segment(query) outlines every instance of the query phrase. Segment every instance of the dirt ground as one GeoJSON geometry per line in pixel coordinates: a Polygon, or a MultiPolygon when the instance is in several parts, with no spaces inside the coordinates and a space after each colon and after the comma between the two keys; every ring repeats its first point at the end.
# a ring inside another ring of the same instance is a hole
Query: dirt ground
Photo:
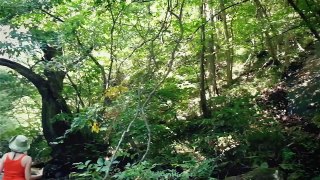
{"type": "Polygon", "coordinates": [[[304,117],[309,118],[313,117],[315,113],[319,111],[320,105],[320,43],[311,46],[310,49],[306,49],[306,58],[302,59],[303,67],[295,74],[291,77],[286,80],[285,81],[287,87],[288,93],[289,105],[288,110],[290,114],[297,114],[304,117]]]}

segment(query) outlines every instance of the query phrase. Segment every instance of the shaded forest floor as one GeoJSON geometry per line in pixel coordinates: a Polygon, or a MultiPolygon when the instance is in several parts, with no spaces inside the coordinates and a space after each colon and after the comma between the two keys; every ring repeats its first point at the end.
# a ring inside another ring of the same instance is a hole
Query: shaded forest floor
{"type": "MultiPolygon", "coordinates": [[[[255,79],[259,73],[278,71],[277,67],[273,66],[252,70],[239,79],[237,86],[224,95],[211,99],[215,105],[212,119],[189,119],[184,122],[174,121],[167,124],[175,135],[167,136],[168,140],[172,138],[175,142],[179,142],[183,150],[167,158],[167,163],[158,159],[153,163],[171,164],[169,169],[175,169],[172,164],[181,164],[187,166],[181,159],[186,158],[188,153],[185,147],[194,147],[194,151],[189,151],[192,157],[196,157],[201,163],[188,169],[190,179],[208,179],[208,177],[231,180],[236,179],[286,179],[290,180],[319,178],[320,172],[320,111],[319,107],[320,103],[320,43],[308,45],[305,50],[295,57],[291,58],[291,63],[284,73],[276,75],[277,83],[271,88],[264,90],[253,96],[239,88],[246,83],[262,83],[265,79],[255,79]],[[235,95],[231,95],[233,91],[235,95]]],[[[164,141],[159,138],[157,142],[164,141]]]]}
{"type": "Polygon", "coordinates": [[[288,90],[288,97],[290,102],[288,109],[291,113],[296,114],[308,118],[312,118],[315,113],[320,106],[320,80],[319,82],[320,76],[320,43],[307,47],[305,56],[299,59],[298,65],[299,63],[303,66],[296,72],[288,72],[292,74],[284,81],[286,86],[288,90]]]}
{"type": "MultiPolygon", "coordinates": [[[[320,66],[320,42],[306,47],[305,51],[299,54],[282,75],[282,80],[272,88],[264,91],[258,101],[265,106],[269,114],[279,121],[282,127],[282,132],[285,137],[285,147],[283,147],[281,160],[274,163],[273,167],[277,168],[284,174],[281,179],[310,179],[315,176],[317,176],[315,179],[319,178],[320,150],[319,142],[320,138],[320,66]]],[[[246,174],[238,176],[234,178],[246,179],[249,175],[250,179],[253,171],[246,174]]],[[[253,179],[259,178],[259,173],[262,178],[264,172],[257,172],[253,179]]]]}

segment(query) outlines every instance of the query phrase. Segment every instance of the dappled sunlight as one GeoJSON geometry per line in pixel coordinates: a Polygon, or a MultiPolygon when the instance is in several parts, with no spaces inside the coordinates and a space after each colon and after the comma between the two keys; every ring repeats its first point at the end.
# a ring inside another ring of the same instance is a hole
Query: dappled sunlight
{"type": "Polygon", "coordinates": [[[239,144],[240,143],[236,141],[232,136],[233,135],[229,135],[227,136],[217,137],[217,141],[216,146],[217,150],[223,154],[228,151],[238,146],[239,144]]]}
{"type": "Polygon", "coordinates": [[[16,105],[11,111],[12,114],[16,120],[17,123],[21,126],[26,127],[30,127],[35,128],[40,130],[41,128],[41,118],[40,113],[41,115],[41,110],[39,106],[38,102],[31,98],[27,96],[24,96],[14,102],[16,105]]]}
{"type": "Polygon", "coordinates": [[[16,134],[26,134],[34,139],[29,156],[41,157],[44,168],[43,179],[115,179],[120,180],[175,179],[260,179],[310,179],[319,177],[319,166],[320,88],[320,43],[314,43],[320,40],[317,5],[314,1],[295,1],[241,0],[231,1],[169,0],[165,1],[145,0],[53,0],[1,0],[0,8],[0,141],[16,134]]]}
{"type": "Polygon", "coordinates": [[[319,69],[320,65],[320,55],[314,55],[305,60],[309,62],[303,67],[299,73],[295,74],[292,78],[288,80],[287,85],[290,87],[288,97],[290,101],[289,107],[288,111],[292,113],[307,114],[317,108],[317,106],[311,104],[315,104],[319,103],[320,95],[320,88],[319,81],[320,73],[319,69]]]}
{"type": "Polygon", "coordinates": [[[191,143],[187,142],[185,144],[181,143],[176,143],[174,144],[174,148],[177,153],[184,154],[192,154],[197,160],[201,161],[206,159],[206,157],[202,155],[201,155],[200,151],[197,151],[193,148],[188,147],[188,145],[191,143]]]}
{"type": "Polygon", "coordinates": [[[183,109],[178,109],[177,112],[177,116],[178,120],[183,120],[190,119],[190,117],[195,117],[200,116],[200,112],[198,108],[194,108],[199,104],[200,99],[198,98],[194,98],[196,99],[192,99],[188,100],[187,108],[183,109]]]}

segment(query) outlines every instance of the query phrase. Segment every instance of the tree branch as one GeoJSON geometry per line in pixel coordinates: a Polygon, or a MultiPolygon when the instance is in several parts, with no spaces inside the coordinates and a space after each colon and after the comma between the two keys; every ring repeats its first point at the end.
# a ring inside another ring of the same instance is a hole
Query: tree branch
{"type": "Polygon", "coordinates": [[[299,15],[303,21],[304,21],[306,25],[317,40],[320,41],[320,36],[317,30],[311,23],[308,18],[299,7],[295,4],[293,0],[287,0],[288,2],[292,7],[299,15]]]}
{"type": "Polygon", "coordinates": [[[282,32],[271,37],[271,39],[272,39],[279,36],[284,34],[290,31],[298,28],[304,25],[300,24],[299,25],[293,26],[282,32]]]}
{"type": "Polygon", "coordinates": [[[158,38],[163,31],[166,27],[166,26],[168,15],[170,11],[170,7],[168,4],[164,20],[162,23],[160,28],[157,34],[153,37],[144,41],[134,48],[130,54],[128,56],[123,62],[124,62],[133,56],[133,55],[136,51],[147,43],[151,41],[153,41],[158,38]]]}
{"type": "Polygon", "coordinates": [[[85,106],[83,101],[81,97],[81,94],[77,86],[72,80],[70,76],[66,73],[66,75],[71,84],[71,85],[74,89],[79,99],[79,101],[82,107],[84,107],[85,106]]]}
{"type": "MultiPolygon", "coordinates": [[[[135,116],[132,121],[131,121],[127,127],[127,128],[122,134],[114,153],[111,158],[109,165],[107,167],[106,173],[103,179],[105,180],[108,178],[110,170],[116,155],[125,136],[125,134],[129,132],[132,125],[135,120],[139,117],[140,113],[142,114],[142,117],[144,121],[147,128],[148,134],[148,140],[147,149],[140,161],[140,162],[144,160],[150,148],[151,140],[151,132],[149,123],[146,118],[144,110],[147,105],[156,91],[157,91],[167,78],[169,74],[172,70],[173,62],[175,58],[176,53],[183,37],[184,31],[182,23],[182,12],[184,4],[185,1],[183,0],[181,4],[180,12],[179,15],[175,16],[178,19],[179,23],[180,30],[180,34],[177,40],[175,41],[176,43],[171,54],[171,58],[167,66],[168,67],[166,72],[162,79],[155,85],[153,89],[149,94],[147,98],[142,105],[139,105],[138,108],[137,112],[135,116]]],[[[171,10],[170,13],[172,13],[171,10]]]]}
{"type": "Polygon", "coordinates": [[[41,11],[53,18],[61,22],[64,22],[64,20],[59,17],[54,15],[47,11],[43,9],[40,9],[40,11],[41,11]]]}
{"type": "Polygon", "coordinates": [[[76,31],[75,30],[75,34],[74,32],[76,39],[76,40],[81,49],[84,50],[85,54],[90,57],[90,58],[96,65],[100,70],[101,71],[101,75],[103,83],[102,88],[102,94],[104,95],[107,85],[106,73],[103,66],[99,63],[97,59],[91,54],[93,48],[89,48],[89,49],[84,46],[79,37],[76,31]]]}
{"type": "Polygon", "coordinates": [[[120,148],[120,146],[123,141],[125,136],[130,130],[133,124],[138,117],[140,113],[140,96],[141,98],[140,89],[138,92],[139,101],[138,101],[139,103],[136,113],[134,117],[130,122],[125,131],[123,131],[123,132],[114,152],[110,160],[110,162],[108,166],[107,165],[107,169],[104,177],[103,180],[106,180],[108,178],[111,167],[115,159],[116,155],[120,148]]]}
{"type": "Polygon", "coordinates": [[[183,9],[185,1],[183,0],[181,4],[179,15],[175,14],[171,11],[169,12],[176,17],[179,23],[180,33],[180,34],[177,40],[175,41],[176,43],[171,53],[171,58],[167,66],[168,67],[166,73],[163,77],[161,81],[157,84],[148,96],[146,100],[142,106],[142,111],[144,119],[145,124],[148,131],[148,138],[147,149],[140,161],[143,161],[145,158],[150,148],[151,140],[151,132],[149,123],[145,116],[144,109],[147,105],[156,91],[157,91],[167,78],[169,74],[172,70],[174,59],[175,61],[175,56],[180,44],[181,40],[183,39],[184,31],[182,21],[183,9]]]}
{"type": "Polygon", "coordinates": [[[231,5],[224,8],[219,11],[211,16],[211,18],[202,23],[193,33],[194,34],[200,29],[202,25],[206,25],[211,19],[212,18],[216,17],[217,16],[221,13],[227,10],[228,9],[233,7],[244,3],[249,1],[251,0],[245,0],[232,4],[231,5]]]}
{"type": "Polygon", "coordinates": [[[5,66],[12,69],[16,71],[20,74],[26,78],[33,84],[34,84],[39,91],[40,94],[41,92],[42,89],[47,88],[43,85],[47,85],[47,81],[45,79],[28,68],[16,62],[12,61],[8,59],[2,58],[0,58],[0,66],[5,66]]]}

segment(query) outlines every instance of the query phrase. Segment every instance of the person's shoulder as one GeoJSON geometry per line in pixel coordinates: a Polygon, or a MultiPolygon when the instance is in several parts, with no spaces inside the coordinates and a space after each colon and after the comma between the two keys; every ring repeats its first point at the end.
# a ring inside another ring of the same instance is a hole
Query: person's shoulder
{"type": "Polygon", "coordinates": [[[7,153],[3,154],[4,155],[0,158],[0,162],[4,162],[4,161],[6,158],[8,153],[7,153]]]}
{"type": "Polygon", "coordinates": [[[31,156],[26,155],[21,159],[23,160],[21,160],[25,167],[26,164],[27,165],[31,166],[32,162],[32,160],[31,156]]]}
{"type": "Polygon", "coordinates": [[[3,154],[2,159],[6,158],[8,155],[8,151],[7,153],[3,154]]]}
{"type": "Polygon", "coordinates": [[[23,158],[23,160],[28,161],[32,161],[32,157],[28,155],[25,155],[23,158]]]}

